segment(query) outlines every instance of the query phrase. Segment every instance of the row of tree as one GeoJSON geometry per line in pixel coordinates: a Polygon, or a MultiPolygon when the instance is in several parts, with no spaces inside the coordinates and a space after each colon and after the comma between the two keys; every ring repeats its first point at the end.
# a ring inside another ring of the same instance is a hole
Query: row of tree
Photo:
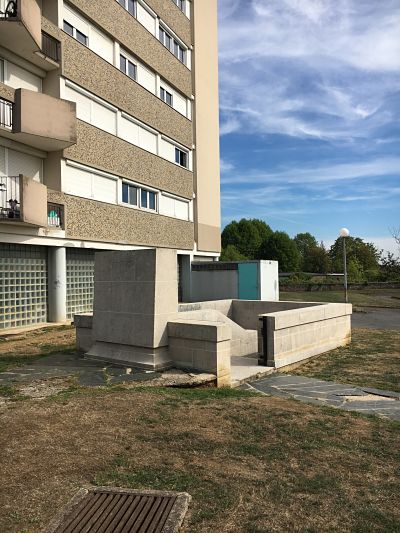
{"type": "MultiPolygon", "coordinates": [[[[278,260],[280,272],[303,272],[324,274],[343,271],[343,248],[342,239],[338,238],[329,250],[312,235],[307,232],[298,234],[293,238],[283,231],[274,231],[264,221],[256,219],[243,219],[238,222],[234,220],[224,228],[222,235],[222,249],[221,260],[230,261],[258,259],[278,260]]],[[[400,279],[400,261],[389,253],[384,257],[374,244],[366,242],[357,237],[347,237],[346,243],[349,279],[353,281],[392,280],[400,279]]]]}

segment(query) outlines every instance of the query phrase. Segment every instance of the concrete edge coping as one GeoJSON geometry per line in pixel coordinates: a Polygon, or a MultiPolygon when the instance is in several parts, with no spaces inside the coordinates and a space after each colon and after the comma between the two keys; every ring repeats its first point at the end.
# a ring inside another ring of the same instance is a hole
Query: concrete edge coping
{"type": "Polygon", "coordinates": [[[221,342],[226,340],[230,340],[232,335],[230,326],[223,322],[199,320],[190,320],[178,319],[168,322],[168,336],[173,338],[198,340],[216,342],[221,342]]]}
{"type": "Polygon", "coordinates": [[[93,326],[93,313],[82,313],[74,315],[74,324],[76,328],[84,328],[91,329],[93,326]]]}
{"type": "Polygon", "coordinates": [[[319,322],[352,315],[352,304],[340,303],[321,303],[320,305],[316,306],[267,313],[258,315],[259,319],[265,317],[270,319],[274,319],[274,330],[279,330],[302,325],[319,322]]]}

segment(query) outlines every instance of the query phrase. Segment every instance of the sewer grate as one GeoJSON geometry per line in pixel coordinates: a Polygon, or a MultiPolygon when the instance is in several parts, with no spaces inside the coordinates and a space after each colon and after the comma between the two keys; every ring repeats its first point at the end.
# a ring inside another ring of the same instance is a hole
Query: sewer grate
{"type": "Polygon", "coordinates": [[[51,523],[46,533],[159,533],[176,533],[179,529],[186,513],[191,496],[186,493],[179,493],[159,491],[146,491],[99,487],[100,488],[83,489],[78,493],[62,514],[51,523]]]}

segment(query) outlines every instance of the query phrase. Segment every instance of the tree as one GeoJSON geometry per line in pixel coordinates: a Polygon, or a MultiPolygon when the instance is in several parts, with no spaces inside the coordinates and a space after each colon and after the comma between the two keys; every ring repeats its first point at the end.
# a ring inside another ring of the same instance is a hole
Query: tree
{"type": "Polygon", "coordinates": [[[396,258],[393,253],[387,252],[386,256],[381,258],[380,277],[382,281],[400,281],[400,258],[396,258]]]}
{"type": "MultiPolygon", "coordinates": [[[[346,248],[348,264],[350,264],[350,261],[354,261],[356,266],[364,277],[368,270],[372,274],[379,271],[379,263],[381,252],[371,243],[365,243],[361,238],[355,237],[346,237],[346,248]]],[[[343,272],[343,245],[342,238],[339,237],[331,247],[329,253],[333,265],[333,269],[338,272],[343,272]]]]}
{"type": "Polygon", "coordinates": [[[303,272],[306,272],[322,274],[326,274],[332,270],[332,265],[331,260],[328,253],[323,244],[323,242],[309,249],[306,256],[303,258],[302,269],[303,272]]]}
{"type": "Polygon", "coordinates": [[[240,254],[248,259],[255,259],[259,258],[259,251],[262,243],[272,232],[271,228],[262,220],[254,219],[247,220],[242,218],[239,222],[233,221],[225,227],[222,233],[222,246],[224,249],[231,245],[233,245],[240,254]]]}
{"type": "Polygon", "coordinates": [[[287,233],[278,231],[273,233],[265,239],[260,249],[260,254],[262,259],[277,260],[279,263],[279,270],[285,272],[290,272],[298,270],[300,264],[301,258],[295,242],[291,239],[287,233]]]}
{"type": "Polygon", "coordinates": [[[223,248],[221,253],[220,260],[221,261],[240,261],[248,259],[238,251],[237,248],[233,245],[229,244],[226,248],[223,248]]]}
{"type": "Polygon", "coordinates": [[[398,251],[400,256],[400,226],[399,226],[397,227],[390,228],[390,231],[398,247],[398,251]]]}
{"type": "Polygon", "coordinates": [[[310,249],[317,247],[318,245],[317,241],[314,236],[307,232],[305,233],[300,233],[296,235],[293,239],[296,244],[297,248],[303,259],[306,257],[310,249]]]}

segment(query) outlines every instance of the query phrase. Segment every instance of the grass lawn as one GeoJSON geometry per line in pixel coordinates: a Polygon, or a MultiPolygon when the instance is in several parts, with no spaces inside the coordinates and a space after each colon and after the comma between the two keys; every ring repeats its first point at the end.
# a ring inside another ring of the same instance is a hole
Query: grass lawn
{"type": "Polygon", "coordinates": [[[186,533],[207,532],[263,533],[268,532],[400,532],[400,423],[359,416],[346,412],[303,404],[295,401],[227,390],[119,389],[79,390],[43,400],[16,400],[0,412],[1,421],[0,444],[2,452],[0,479],[2,490],[0,512],[0,532],[35,533],[41,531],[82,485],[91,484],[188,491],[193,497],[182,531],[186,533]]]}
{"type": "Polygon", "coordinates": [[[25,365],[43,356],[55,353],[70,352],[75,349],[75,328],[72,326],[63,326],[59,327],[53,327],[35,330],[24,333],[6,335],[0,337],[0,372],[3,372],[10,368],[25,365]]]}
{"type": "MultiPolygon", "coordinates": [[[[375,306],[400,308],[400,289],[362,289],[364,290],[349,291],[349,302],[356,306],[375,306]]],[[[323,302],[344,302],[344,291],[320,291],[286,292],[283,286],[280,292],[280,300],[284,301],[287,300],[323,302]]]]}
{"type": "Polygon", "coordinates": [[[352,342],[348,346],[342,347],[321,355],[289,373],[332,381],[395,391],[400,392],[400,332],[387,330],[365,330],[357,329],[352,331],[352,342]]]}

